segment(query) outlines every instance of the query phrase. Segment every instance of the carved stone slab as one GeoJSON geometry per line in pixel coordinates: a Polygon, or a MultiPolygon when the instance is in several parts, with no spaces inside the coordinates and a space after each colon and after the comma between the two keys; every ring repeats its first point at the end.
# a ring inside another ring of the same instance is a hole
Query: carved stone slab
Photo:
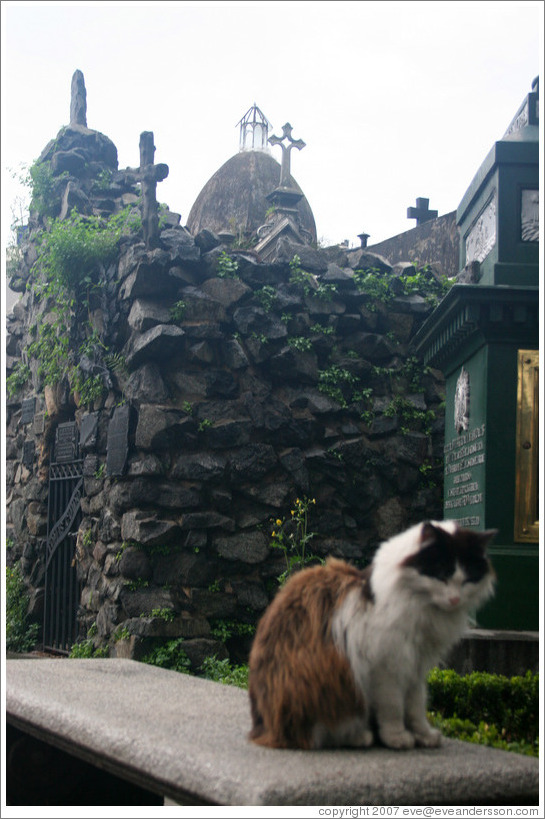
{"type": "Polygon", "coordinates": [[[35,453],[35,442],[32,440],[24,442],[23,446],[22,463],[26,468],[31,469],[33,465],[34,461],[35,453]]]}
{"type": "Polygon", "coordinates": [[[85,451],[91,450],[96,446],[97,442],[99,412],[84,415],[81,420],[80,435],[80,448],[85,451]]]}
{"type": "Polygon", "coordinates": [[[40,435],[44,433],[45,429],[45,417],[44,413],[37,413],[34,418],[33,430],[35,434],[40,435]]]}
{"type": "Polygon", "coordinates": [[[33,398],[23,399],[21,406],[21,423],[24,424],[32,423],[34,419],[35,412],[36,398],[32,397],[33,398]]]}
{"type": "Polygon", "coordinates": [[[76,422],[66,422],[58,425],[56,432],[54,455],[54,461],[58,463],[67,463],[77,459],[78,453],[78,430],[76,422]]]}
{"type": "Polygon", "coordinates": [[[130,406],[126,404],[115,409],[108,428],[107,445],[106,474],[110,476],[119,476],[123,475],[126,467],[129,445],[130,406]]]}

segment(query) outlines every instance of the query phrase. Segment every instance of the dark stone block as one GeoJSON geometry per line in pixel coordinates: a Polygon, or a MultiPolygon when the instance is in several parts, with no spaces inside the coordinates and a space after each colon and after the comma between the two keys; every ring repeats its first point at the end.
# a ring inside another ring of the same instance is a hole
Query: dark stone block
{"type": "Polygon", "coordinates": [[[183,352],[185,343],[184,339],[185,333],[180,327],[162,324],[154,327],[136,338],[133,343],[131,351],[127,357],[127,365],[132,371],[142,364],[152,361],[168,362],[173,358],[178,356],[183,352]]]}
{"type": "Polygon", "coordinates": [[[214,542],[219,556],[231,561],[240,561],[251,564],[262,562],[267,556],[269,552],[268,540],[262,532],[254,531],[255,532],[242,533],[229,537],[222,537],[216,538],[214,542]]]}
{"type": "Polygon", "coordinates": [[[207,657],[215,657],[220,660],[227,659],[229,654],[225,646],[220,641],[204,638],[186,639],[183,647],[185,652],[189,659],[193,670],[198,671],[207,657]]]}
{"type": "Polygon", "coordinates": [[[241,481],[256,480],[262,478],[266,473],[272,469],[277,462],[277,458],[274,449],[270,444],[249,444],[230,458],[230,470],[232,479],[236,481],[241,481]]]}
{"type": "Polygon", "coordinates": [[[126,404],[115,409],[108,428],[106,470],[108,476],[118,477],[123,475],[125,471],[128,456],[129,446],[129,434],[131,415],[131,410],[130,405],[126,404]]]}
{"type": "Polygon", "coordinates": [[[203,229],[198,232],[194,238],[195,243],[200,249],[202,253],[206,253],[213,249],[221,244],[221,239],[212,231],[207,229],[203,229]]]}
{"type": "Polygon", "coordinates": [[[235,526],[234,521],[230,518],[213,511],[207,511],[203,512],[199,512],[184,514],[181,520],[181,527],[182,531],[186,531],[196,529],[210,529],[221,528],[229,531],[233,531],[235,526]]]}
{"type": "Polygon", "coordinates": [[[149,580],[152,575],[152,570],[149,558],[143,549],[133,547],[129,547],[124,550],[119,562],[119,570],[122,576],[130,580],[149,580]]]}
{"type": "Polygon", "coordinates": [[[264,587],[261,583],[246,581],[233,581],[232,585],[239,605],[247,607],[256,611],[261,611],[267,607],[270,601],[264,587]]]}
{"type": "Polygon", "coordinates": [[[190,454],[183,454],[179,456],[172,470],[171,477],[195,481],[210,481],[222,477],[225,471],[227,462],[222,456],[205,452],[190,454]]]}
{"type": "Polygon", "coordinates": [[[123,540],[131,540],[144,545],[160,545],[172,543],[180,534],[180,528],[176,521],[168,520],[162,520],[155,514],[137,510],[132,510],[124,514],[121,523],[121,534],[123,540]]]}

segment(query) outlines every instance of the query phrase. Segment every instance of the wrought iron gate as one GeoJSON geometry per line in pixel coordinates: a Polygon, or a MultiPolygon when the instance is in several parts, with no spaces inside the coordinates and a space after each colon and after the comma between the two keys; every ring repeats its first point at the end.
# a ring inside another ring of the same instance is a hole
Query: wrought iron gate
{"type": "Polygon", "coordinates": [[[67,653],[77,638],[77,614],[81,593],[81,585],[78,581],[75,561],[76,537],[82,515],[80,502],[83,494],[83,461],[78,459],[78,431],[75,422],[58,425],[53,456],[49,475],[48,530],[45,551],[46,570],[45,579],[44,626],[43,647],[67,653]]]}

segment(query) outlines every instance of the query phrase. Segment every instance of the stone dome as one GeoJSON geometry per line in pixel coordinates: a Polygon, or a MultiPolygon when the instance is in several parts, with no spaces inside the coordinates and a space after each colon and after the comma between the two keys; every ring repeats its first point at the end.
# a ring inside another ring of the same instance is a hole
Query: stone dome
{"type": "MultiPolygon", "coordinates": [[[[263,151],[243,150],[232,157],[219,168],[202,189],[191,209],[187,223],[188,230],[194,235],[204,228],[220,233],[225,231],[248,238],[256,232],[259,227],[265,223],[267,212],[272,204],[266,197],[279,186],[281,166],[270,154],[263,151]]],[[[311,235],[316,242],[316,228],[314,218],[308,200],[304,197],[297,203],[301,224],[311,235]]],[[[289,186],[299,192],[303,193],[296,181],[290,175],[289,186]]]]}

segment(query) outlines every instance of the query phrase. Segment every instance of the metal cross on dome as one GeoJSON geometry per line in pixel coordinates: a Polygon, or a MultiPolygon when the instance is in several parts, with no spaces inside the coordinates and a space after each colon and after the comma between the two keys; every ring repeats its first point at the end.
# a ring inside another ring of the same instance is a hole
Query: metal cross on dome
{"type": "Polygon", "coordinates": [[[299,150],[303,149],[306,144],[302,139],[295,140],[291,137],[292,127],[289,122],[282,127],[283,137],[271,136],[267,141],[273,145],[280,145],[282,149],[282,156],[280,182],[280,187],[284,187],[288,186],[290,175],[290,155],[291,149],[295,147],[299,150]],[[288,139],[289,144],[284,144],[284,139],[288,139]]]}

